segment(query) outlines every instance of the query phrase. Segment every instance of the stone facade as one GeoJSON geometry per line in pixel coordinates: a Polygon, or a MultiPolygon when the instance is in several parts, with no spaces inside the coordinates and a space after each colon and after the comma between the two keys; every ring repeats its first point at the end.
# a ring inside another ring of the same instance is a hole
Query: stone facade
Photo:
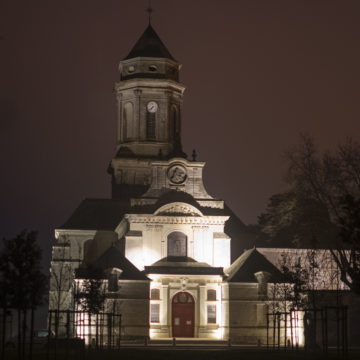
{"type": "MultiPolygon", "coordinates": [[[[254,249],[247,251],[231,264],[231,238],[225,230],[227,222],[241,223],[222,200],[215,199],[207,193],[203,183],[203,169],[206,163],[188,159],[181,146],[182,97],[185,87],[179,81],[180,64],[174,60],[150,25],[128,55],[120,64],[120,82],[114,85],[118,107],[117,151],[108,168],[112,181],[112,199],[85,199],[65,224],[55,231],[56,244],[53,249],[51,268],[50,310],[75,310],[75,289],[82,286],[91,267],[97,267],[103,271],[102,288],[106,293],[105,308],[122,314],[121,335],[128,338],[152,338],[191,337],[224,340],[230,339],[253,344],[265,341],[267,307],[269,303],[268,285],[277,281],[279,270],[254,249]]],[[[241,233],[231,232],[236,235],[237,241],[241,241],[241,233]]]]}

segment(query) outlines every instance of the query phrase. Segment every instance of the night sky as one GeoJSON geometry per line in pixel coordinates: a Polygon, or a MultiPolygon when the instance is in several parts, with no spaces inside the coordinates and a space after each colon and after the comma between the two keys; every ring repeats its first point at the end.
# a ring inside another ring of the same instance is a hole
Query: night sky
{"type": "MultiPolygon", "coordinates": [[[[285,189],[283,178],[286,167],[282,152],[298,142],[300,132],[311,133],[321,149],[333,149],[349,135],[360,142],[360,101],[360,1],[219,0],[195,1],[153,0],[153,26],[173,56],[183,65],[179,78],[186,86],[183,117],[183,146],[188,155],[195,147],[199,155],[198,160],[206,161],[205,184],[209,193],[225,200],[245,223],[255,223],[271,195],[285,189]]],[[[110,197],[110,178],[105,171],[114,153],[116,126],[116,107],[113,85],[119,79],[118,64],[128,53],[147,26],[146,0],[42,0],[26,1],[2,0],[0,7],[0,69],[1,73],[0,90],[0,145],[1,167],[0,237],[12,237],[24,228],[38,230],[47,268],[54,237],[53,230],[62,224],[85,197],[110,197]]]]}

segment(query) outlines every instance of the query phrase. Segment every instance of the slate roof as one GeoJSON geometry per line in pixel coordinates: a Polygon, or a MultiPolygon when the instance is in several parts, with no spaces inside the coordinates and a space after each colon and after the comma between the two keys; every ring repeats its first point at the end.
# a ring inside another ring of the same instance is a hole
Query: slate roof
{"type": "Polygon", "coordinates": [[[230,267],[225,270],[225,272],[228,276],[227,281],[230,282],[257,282],[254,274],[260,271],[264,271],[270,273],[271,275],[269,282],[285,282],[282,273],[263,255],[254,248],[244,252],[238,259],[234,261],[230,267]]]}
{"type": "Polygon", "coordinates": [[[145,266],[145,274],[172,274],[176,275],[180,274],[201,275],[219,275],[223,276],[223,267],[213,267],[208,264],[203,262],[199,262],[189,257],[183,256],[169,256],[164,258],[163,258],[153,264],[149,266],[145,266]]]}
{"type": "Polygon", "coordinates": [[[133,58],[138,57],[147,57],[166,58],[174,60],[174,59],[155,31],[150,24],[149,25],[134,46],[130,52],[124,60],[133,58]]]}
{"type": "Polygon", "coordinates": [[[130,205],[128,201],[124,201],[111,199],[84,199],[81,203],[70,217],[60,228],[61,229],[97,230],[114,230],[120,222],[124,214],[130,209],[130,205]]]}
{"type": "Polygon", "coordinates": [[[200,206],[190,194],[180,191],[175,191],[171,190],[165,192],[158,200],[155,204],[151,205],[131,207],[129,199],[87,199],[83,200],[70,217],[59,229],[80,230],[105,230],[114,231],[126,213],[153,214],[157,209],[166,204],[173,202],[182,202],[190,204],[199,209],[205,215],[226,215],[231,216],[225,225],[225,233],[231,237],[231,247],[232,261],[235,261],[244,248],[248,248],[253,245],[252,234],[248,233],[247,226],[231,211],[225,203],[225,209],[220,209],[200,206]]]}
{"type": "MultiPolygon", "coordinates": [[[[188,204],[193,206],[199,210],[204,215],[215,215],[213,216],[222,215],[228,215],[227,211],[224,209],[200,206],[200,205],[192,195],[183,191],[165,189],[164,191],[154,204],[137,206],[135,206],[130,210],[134,213],[152,214],[158,209],[166,204],[170,204],[176,202],[180,202],[188,204]]],[[[210,200],[208,199],[202,199],[205,200],[210,200]]],[[[178,214],[183,216],[183,214],[178,214]]],[[[173,214],[175,216],[177,215],[173,214]]]]}
{"type": "MultiPolygon", "coordinates": [[[[96,260],[91,264],[94,268],[99,269],[105,271],[106,269],[115,268],[122,270],[122,272],[119,278],[121,280],[149,280],[144,273],[135,267],[121,252],[121,251],[114,246],[112,246],[107,250],[96,260]]],[[[86,278],[86,268],[78,268],[76,276],[79,278],[86,278]]]]}

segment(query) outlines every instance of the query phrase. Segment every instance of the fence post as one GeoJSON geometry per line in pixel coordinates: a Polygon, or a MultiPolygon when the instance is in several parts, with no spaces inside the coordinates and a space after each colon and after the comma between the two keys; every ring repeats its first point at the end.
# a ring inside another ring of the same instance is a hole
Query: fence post
{"type": "Polygon", "coordinates": [[[280,335],[281,327],[281,313],[279,312],[277,313],[277,317],[278,333],[278,340],[277,338],[278,344],[278,350],[280,350],[281,334],[280,335]]]}
{"type": "Polygon", "coordinates": [[[328,349],[328,324],[327,322],[328,318],[328,314],[327,307],[325,307],[324,311],[325,317],[324,322],[325,320],[325,352],[327,355],[328,349]]]}
{"type": "Polygon", "coordinates": [[[287,347],[287,313],[285,310],[284,315],[284,319],[285,317],[284,324],[284,347],[286,351],[287,347]]]}
{"type": "Polygon", "coordinates": [[[48,333],[47,346],[47,350],[46,359],[49,360],[50,341],[51,333],[51,328],[52,316],[52,312],[54,311],[50,310],[49,309],[48,322],[48,333]]]}
{"type": "Polygon", "coordinates": [[[118,348],[120,351],[121,341],[121,326],[122,318],[120,313],[118,316],[118,348]]]}
{"type": "Polygon", "coordinates": [[[67,310],[66,313],[66,359],[70,358],[69,357],[69,345],[70,333],[70,310],[67,310]]]}
{"type": "Polygon", "coordinates": [[[266,316],[266,323],[267,327],[266,331],[267,337],[267,350],[269,350],[269,313],[267,313],[266,316]]]}
{"type": "Polygon", "coordinates": [[[344,344],[345,352],[348,353],[348,335],[347,330],[348,332],[347,317],[347,306],[345,306],[344,309],[344,344]]]}
{"type": "Polygon", "coordinates": [[[294,349],[293,333],[293,310],[290,310],[290,321],[291,337],[291,348],[293,352],[294,349]]]}
{"type": "Polygon", "coordinates": [[[276,333],[276,319],[274,311],[272,315],[273,321],[273,349],[275,349],[275,345],[276,333]]]}

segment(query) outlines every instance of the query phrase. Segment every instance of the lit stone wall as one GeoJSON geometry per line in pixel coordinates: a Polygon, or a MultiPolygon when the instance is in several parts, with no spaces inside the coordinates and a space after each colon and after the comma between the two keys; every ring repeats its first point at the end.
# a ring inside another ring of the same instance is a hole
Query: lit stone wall
{"type": "Polygon", "coordinates": [[[266,344],[266,322],[267,304],[265,301],[259,300],[257,283],[230,283],[227,285],[228,289],[229,313],[229,336],[233,342],[238,342],[246,344],[266,344]]]}
{"type": "Polygon", "coordinates": [[[157,157],[160,148],[163,152],[163,155],[166,155],[172,150],[174,139],[170,131],[171,127],[171,107],[176,107],[178,116],[178,132],[181,131],[182,96],[185,87],[181,84],[167,79],[144,79],[132,79],[115,84],[115,88],[118,106],[118,130],[117,137],[118,149],[121,145],[127,147],[137,155],[157,157]],[[146,124],[147,104],[151,101],[155,102],[157,106],[155,113],[155,138],[150,140],[146,140],[146,124]],[[133,111],[128,111],[129,107],[133,111]]]}
{"type": "Polygon", "coordinates": [[[313,277],[313,288],[316,290],[348,290],[348,288],[340,279],[340,272],[331,254],[330,250],[324,249],[318,249],[314,250],[310,249],[282,248],[256,248],[262,254],[277,267],[281,270],[281,265],[285,260],[287,266],[291,268],[298,264],[300,264],[304,269],[311,269],[310,260],[318,265],[310,271],[313,277]]]}
{"type": "Polygon", "coordinates": [[[222,276],[212,275],[182,275],[178,276],[174,275],[163,275],[149,274],[148,277],[152,279],[151,285],[151,289],[160,289],[160,300],[150,300],[150,304],[160,304],[160,319],[159,323],[150,323],[150,338],[154,339],[163,338],[169,338],[173,336],[172,329],[172,301],[174,297],[178,292],[185,291],[192,295],[195,301],[195,314],[194,337],[198,338],[219,339],[225,339],[228,320],[227,313],[228,315],[227,302],[223,303],[222,288],[222,276]],[[208,323],[207,312],[207,307],[209,304],[216,305],[216,322],[213,324],[208,323]],[[216,300],[207,300],[207,291],[211,289],[216,291],[216,300]]]}
{"type": "Polygon", "coordinates": [[[223,233],[224,229],[224,224],[228,217],[224,216],[173,216],[129,214],[125,216],[129,223],[129,230],[126,236],[125,255],[131,262],[141,270],[146,266],[151,264],[167,256],[168,252],[167,245],[167,236],[174,231],[178,231],[184,233],[187,237],[187,255],[200,262],[205,262],[211,266],[228,267],[230,264],[230,239],[223,233]]]}
{"type": "Polygon", "coordinates": [[[109,293],[107,303],[107,308],[109,312],[115,310],[116,314],[121,314],[121,335],[123,339],[141,339],[149,336],[149,281],[131,280],[120,280],[118,282],[119,289],[117,293],[109,293]]]}

